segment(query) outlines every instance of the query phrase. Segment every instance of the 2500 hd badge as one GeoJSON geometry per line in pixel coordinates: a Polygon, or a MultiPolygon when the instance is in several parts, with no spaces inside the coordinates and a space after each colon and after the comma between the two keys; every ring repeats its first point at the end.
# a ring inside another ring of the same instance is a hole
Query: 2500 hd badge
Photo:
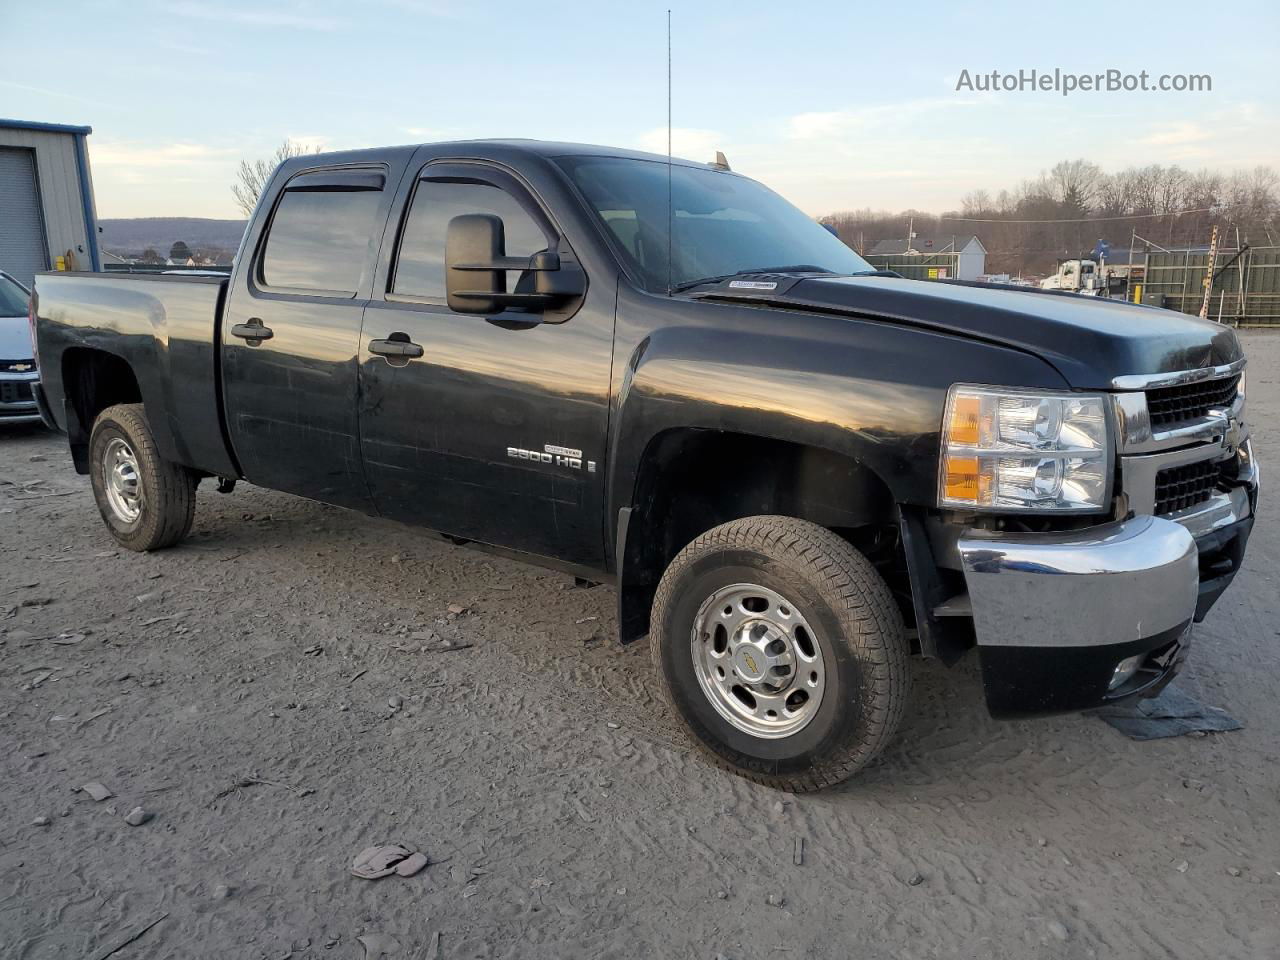
{"type": "MultiPolygon", "coordinates": [[[[542,451],[538,451],[515,447],[506,447],[506,454],[508,458],[551,464],[580,471],[584,466],[583,454],[580,450],[547,444],[542,451]]],[[[596,461],[586,460],[585,465],[587,472],[592,473],[596,471],[596,461]]]]}

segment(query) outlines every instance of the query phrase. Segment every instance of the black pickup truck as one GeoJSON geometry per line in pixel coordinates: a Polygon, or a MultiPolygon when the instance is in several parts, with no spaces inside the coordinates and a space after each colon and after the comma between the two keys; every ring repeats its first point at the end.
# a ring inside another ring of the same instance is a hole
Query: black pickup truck
{"type": "Polygon", "coordinates": [[[847,778],[883,749],[907,707],[910,653],[952,662],[976,647],[989,709],[997,717],[1071,711],[1159,692],[1184,662],[1192,630],[1237,573],[1255,512],[1259,478],[1244,420],[1244,356],[1232,329],[1162,310],[1057,293],[949,282],[919,282],[876,271],[819,224],[725,163],[701,164],[606,148],[526,141],[474,141],[309,156],[284,162],[264,190],[229,278],[48,273],[38,276],[33,302],[44,418],[68,434],[77,470],[89,474],[102,518],[121,545],[143,551],[172,545],[188,532],[201,479],[228,491],[237,479],[409,523],[616,586],[621,640],[649,636],[654,662],[672,704],[714,759],[758,781],[799,791],[847,778]]]}

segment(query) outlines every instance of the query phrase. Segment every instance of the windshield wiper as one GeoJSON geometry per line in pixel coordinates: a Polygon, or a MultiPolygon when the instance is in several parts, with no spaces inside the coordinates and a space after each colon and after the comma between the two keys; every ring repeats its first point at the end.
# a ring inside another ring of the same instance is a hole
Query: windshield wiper
{"type": "Polygon", "coordinates": [[[812,272],[820,273],[828,275],[836,275],[831,271],[813,264],[800,264],[780,266],[750,268],[723,275],[706,277],[684,282],[671,287],[671,293],[678,293],[702,285],[721,282],[735,278],[754,274],[812,272]]]}

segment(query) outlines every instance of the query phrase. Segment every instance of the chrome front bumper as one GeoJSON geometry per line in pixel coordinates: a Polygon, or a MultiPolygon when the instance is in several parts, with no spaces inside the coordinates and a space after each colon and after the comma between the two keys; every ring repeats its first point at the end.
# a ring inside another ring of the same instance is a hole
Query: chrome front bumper
{"type": "Polygon", "coordinates": [[[987,706],[994,717],[1012,717],[1078,711],[1138,696],[1152,696],[1175,676],[1186,655],[1199,595],[1200,575],[1196,542],[1184,525],[1145,515],[1083,531],[1005,538],[971,533],[958,542],[971,604],[987,706]],[[1117,683],[1117,667],[1136,658],[1141,666],[1132,677],[1117,683]]]}
{"type": "Polygon", "coordinates": [[[1198,597],[1199,572],[1195,540],[1185,526],[1158,517],[1141,516],[1081,531],[1012,537],[989,536],[974,530],[958,542],[979,646],[1086,647],[1125,643],[1150,637],[1192,622],[1198,597]]]}
{"type": "Polygon", "coordinates": [[[1258,489],[1256,465],[1250,456],[1249,470],[1241,484],[1193,508],[1165,517],[1137,516],[1078,531],[1038,534],[1014,534],[967,530],[957,543],[990,711],[996,716],[1019,716],[1086,709],[1134,696],[1153,696],[1178,672],[1188,650],[1192,623],[1199,621],[1236,576],[1252,526],[1258,489]],[[1133,656],[1142,658],[1142,668],[1133,680],[1112,687],[1115,667],[1133,656]]]}

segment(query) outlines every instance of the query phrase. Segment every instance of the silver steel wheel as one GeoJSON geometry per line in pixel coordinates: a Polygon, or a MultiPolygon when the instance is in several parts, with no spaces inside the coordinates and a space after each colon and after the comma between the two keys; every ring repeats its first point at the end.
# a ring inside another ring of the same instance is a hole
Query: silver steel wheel
{"type": "Polygon", "coordinates": [[[106,445],[103,455],[103,483],[109,505],[117,518],[126,523],[133,523],[139,518],[142,508],[142,489],[138,461],[129,443],[121,437],[113,437],[106,445]]]}
{"type": "Polygon", "coordinates": [[[691,638],[694,669],[701,688],[718,713],[734,727],[753,736],[772,739],[790,736],[804,728],[817,714],[825,687],[825,662],[814,631],[793,604],[775,591],[759,585],[740,583],[720,588],[702,604],[696,616],[691,638]]]}

